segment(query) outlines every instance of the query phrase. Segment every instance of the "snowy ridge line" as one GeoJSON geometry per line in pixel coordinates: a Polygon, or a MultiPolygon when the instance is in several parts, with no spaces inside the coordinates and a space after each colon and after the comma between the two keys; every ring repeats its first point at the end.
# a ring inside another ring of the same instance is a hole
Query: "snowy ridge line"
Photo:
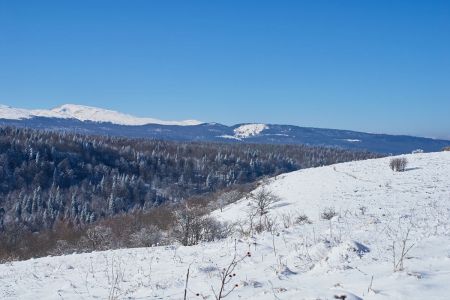
{"type": "Polygon", "coordinates": [[[115,111],[88,106],[70,104],[66,104],[49,110],[30,110],[10,107],[4,105],[0,105],[0,119],[18,120],[25,119],[30,119],[34,117],[41,117],[67,119],[76,119],[81,121],[106,122],[121,125],[130,125],[137,126],[151,124],[168,125],[189,126],[202,124],[202,122],[194,120],[174,121],[165,121],[157,119],[137,117],[115,111]]]}

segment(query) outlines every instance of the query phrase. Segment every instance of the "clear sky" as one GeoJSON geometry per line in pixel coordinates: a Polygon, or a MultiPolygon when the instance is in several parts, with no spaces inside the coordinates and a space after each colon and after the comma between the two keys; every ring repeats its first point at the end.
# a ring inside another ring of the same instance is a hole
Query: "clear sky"
{"type": "Polygon", "coordinates": [[[244,1],[211,1],[132,0],[20,1],[0,0],[0,104],[27,108],[49,108],[66,103],[84,104],[117,110],[132,114],[167,119],[196,119],[230,124],[246,122],[278,123],[376,132],[399,133],[450,138],[450,1],[319,1],[244,1]]]}

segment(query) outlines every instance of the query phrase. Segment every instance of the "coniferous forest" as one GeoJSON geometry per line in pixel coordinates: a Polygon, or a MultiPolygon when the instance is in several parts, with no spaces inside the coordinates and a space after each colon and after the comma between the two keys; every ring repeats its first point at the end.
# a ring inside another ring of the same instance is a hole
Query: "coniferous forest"
{"type": "Polygon", "coordinates": [[[57,224],[69,224],[76,227],[82,227],[114,216],[151,210],[163,204],[181,202],[190,198],[253,182],[265,176],[271,176],[300,169],[374,157],[375,154],[322,147],[242,144],[189,143],[97,136],[6,127],[0,129],[0,237],[4,239],[21,232],[35,233],[44,230],[54,230],[57,224]]]}

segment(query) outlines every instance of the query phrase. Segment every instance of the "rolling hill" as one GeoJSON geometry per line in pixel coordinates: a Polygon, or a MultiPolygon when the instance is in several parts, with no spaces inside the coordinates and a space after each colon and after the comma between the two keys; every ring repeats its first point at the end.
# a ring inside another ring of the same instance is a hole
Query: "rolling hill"
{"type": "MultiPolygon", "coordinates": [[[[450,275],[450,152],[407,155],[409,165],[405,172],[394,172],[389,169],[389,157],[302,170],[278,176],[262,183],[258,190],[266,189],[281,199],[272,205],[267,215],[273,222],[272,230],[250,235],[236,235],[224,240],[187,247],[179,245],[76,254],[58,257],[49,257],[0,265],[0,298],[5,299],[80,299],[84,298],[153,299],[183,299],[186,290],[187,299],[214,299],[214,293],[219,292],[221,270],[228,268],[236,256],[237,260],[224,291],[231,291],[227,299],[447,299],[450,275]],[[334,212],[330,217],[324,216],[325,211],[334,212]],[[189,269],[189,281],[185,283],[189,269]]],[[[248,197],[211,214],[222,220],[239,224],[240,229],[248,226],[248,214],[252,206],[248,197]]]]}

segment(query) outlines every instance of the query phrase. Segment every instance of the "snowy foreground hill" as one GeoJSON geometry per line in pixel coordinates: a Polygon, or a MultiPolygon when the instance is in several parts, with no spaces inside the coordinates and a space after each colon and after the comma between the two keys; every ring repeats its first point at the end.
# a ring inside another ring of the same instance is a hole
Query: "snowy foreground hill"
{"type": "MultiPolygon", "coordinates": [[[[332,166],[302,170],[271,179],[264,188],[279,196],[281,200],[273,205],[268,215],[276,221],[276,229],[249,237],[241,237],[189,247],[175,246],[120,250],[35,259],[0,265],[0,299],[183,299],[188,267],[190,271],[186,299],[215,299],[213,289],[217,293],[221,287],[219,272],[229,266],[235,254],[239,260],[225,288],[226,292],[233,290],[225,299],[450,299],[450,152],[437,153],[408,155],[409,164],[406,172],[396,173],[389,169],[389,158],[339,164],[332,166]],[[333,209],[338,214],[330,220],[324,219],[322,213],[333,209]],[[294,222],[301,215],[306,215],[311,222],[294,222]],[[403,270],[400,265],[402,249],[404,249],[403,270]]],[[[243,199],[212,214],[220,219],[244,224],[250,207],[248,199],[243,199]]]]}

